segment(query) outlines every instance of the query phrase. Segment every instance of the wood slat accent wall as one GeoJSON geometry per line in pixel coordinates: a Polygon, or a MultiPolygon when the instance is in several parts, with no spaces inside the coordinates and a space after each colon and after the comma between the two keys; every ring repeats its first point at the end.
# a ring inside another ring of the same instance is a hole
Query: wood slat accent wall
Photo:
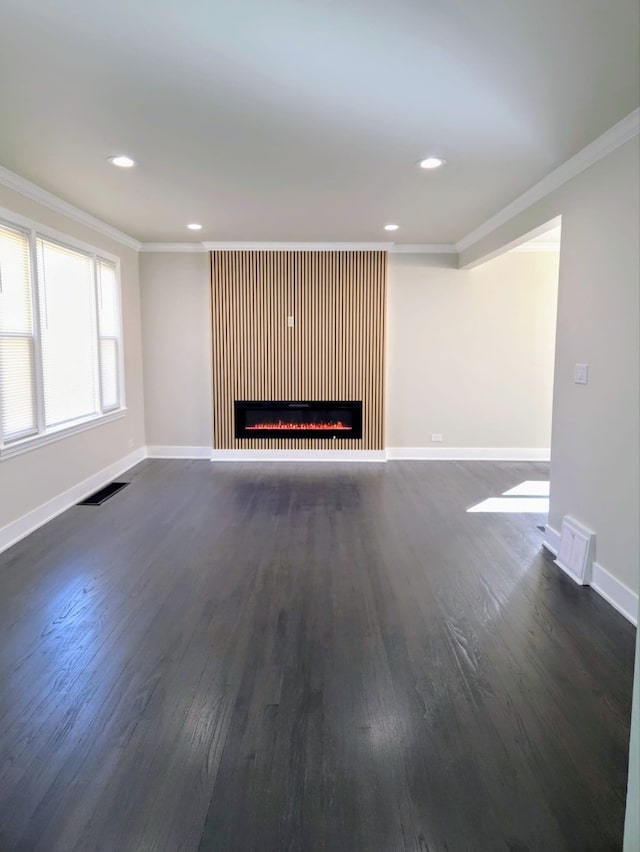
{"type": "Polygon", "coordinates": [[[386,252],[373,251],[215,251],[211,253],[213,351],[214,449],[384,449],[384,356],[386,287],[386,252]],[[235,400],[363,400],[363,439],[234,439],[233,406],[235,400]],[[294,327],[288,327],[287,317],[294,316],[294,327]]]}

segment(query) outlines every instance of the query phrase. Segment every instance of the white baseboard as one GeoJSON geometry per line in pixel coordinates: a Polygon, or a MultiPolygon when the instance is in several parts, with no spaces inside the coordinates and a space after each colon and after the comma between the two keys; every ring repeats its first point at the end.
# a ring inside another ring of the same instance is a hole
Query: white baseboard
{"type": "Polygon", "coordinates": [[[637,626],[638,606],[638,595],[628,588],[598,563],[594,561],[592,569],[591,587],[632,623],[637,626]]]}
{"type": "Polygon", "coordinates": [[[280,450],[274,449],[258,450],[214,449],[211,453],[211,461],[259,461],[280,462],[284,461],[309,462],[386,462],[386,455],[384,450],[376,451],[368,450],[322,450],[304,449],[298,450],[292,449],[280,450]]]}
{"type": "Polygon", "coordinates": [[[146,457],[146,449],[141,447],[128,455],[74,486],[0,529],[0,553],[8,548],[58,515],[107,484],[115,478],[141,461],[146,457]]]}
{"type": "MultiPolygon", "coordinates": [[[[589,585],[619,612],[637,627],[638,601],[638,595],[628,588],[601,565],[594,561],[592,568],[592,573],[589,585]]],[[[555,556],[557,556],[560,540],[560,533],[552,527],[547,525],[544,532],[543,546],[555,556]]],[[[570,573],[564,572],[571,577],[570,573]]]]}
{"type": "Polygon", "coordinates": [[[445,460],[449,461],[472,460],[515,461],[550,461],[550,448],[481,448],[445,447],[388,447],[386,451],[387,459],[402,460],[445,460]]]}
{"type": "Polygon", "coordinates": [[[560,533],[552,527],[546,524],[544,534],[543,545],[548,551],[552,553],[554,557],[557,557],[560,543],[560,533]]]}
{"type": "MultiPolygon", "coordinates": [[[[158,446],[138,449],[0,529],[0,553],[147,457],[154,458],[209,459],[213,461],[320,461],[383,462],[388,458],[420,459],[431,458],[445,459],[445,455],[395,455],[396,452],[409,453],[421,450],[432,452],[431,448],[391,448],[386,451],[318,450],[213,450],[208,447],[183,447],[158,446]]],[[[638,595],[628,588],[598,563],[594,561],[590,586],[633,624],[637,624],[638,595]]],[[[556,557],[560,540],[560,533],[548,524],[545,529],[543,545],[556,557]]],[[[457,456],[449,460],[467,459],[467,456],[457,456]]],[[[484,455],[483,459],[494,457],[484,455]]]]}
{"type": "Polygon", "coordinates": [[[530,448],[437,448],[427,447],[411,448],[399,447],[376,451],[356,450],[322,450],[308,449],[300,450],[292,449],[282,450],[270,449],[266,450],[240,449],[214,449],[210,447],[172,446],[147,446],[147,454],[149,458],[182,459],[210,459],[214,461],[317,461],[380,462],[388,460],[484,460],[507,461],[548,461],[550,451],[546,449],[530,448]]]}
{"type": "Polygon", "coordinates": [[[212,449],[210,446],[148,446],[146,449],[148,458],[167,459],[211,459],[212,449]]]}

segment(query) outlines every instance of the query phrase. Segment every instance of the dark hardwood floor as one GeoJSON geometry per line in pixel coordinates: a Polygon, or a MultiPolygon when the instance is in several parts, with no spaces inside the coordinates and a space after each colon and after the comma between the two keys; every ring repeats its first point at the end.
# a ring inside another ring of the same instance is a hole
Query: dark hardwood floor
{"type": "Polygon", "coordinates": [[[546,464],[389,462],[385,465],[212,464],[205,461],[146,461],[130,472],[131,485],[100,507],[75,507],[0,556],[0,851],[5,852],[386,852],[580,852],[621,849],[622,839],[635,630],[595,593],[566,579],[541,551],[540,514],[466,514],[466,507],[526,480],[546,478],[546,464]]]}

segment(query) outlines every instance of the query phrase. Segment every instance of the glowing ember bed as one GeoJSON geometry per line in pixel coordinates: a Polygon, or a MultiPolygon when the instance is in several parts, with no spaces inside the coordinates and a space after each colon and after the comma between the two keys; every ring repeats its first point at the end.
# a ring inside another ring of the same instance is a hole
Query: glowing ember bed
{"type": "Polygon", "coordinates": [[[332,438],[362,439],[362,401],[235,401],[234,408],[235,438],[332,438]]]}

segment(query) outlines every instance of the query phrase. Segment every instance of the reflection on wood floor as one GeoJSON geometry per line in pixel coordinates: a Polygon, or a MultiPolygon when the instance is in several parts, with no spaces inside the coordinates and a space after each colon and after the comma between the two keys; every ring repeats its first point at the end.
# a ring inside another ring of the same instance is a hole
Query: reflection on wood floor
{"type": "Polygon", "coordinates": [[[618,849],[622,838],[635,630],[593,591],[575,586],[541,552],[543,514],[468,514],[469,507],[527,481],[548,479],[548,465],[535,463],[213,464],[206,461],[146,461],[129,473],[130,486],[100,507],[75,507],[0,556],[0,851],[66,852],[169,850],[232,852],[490,852],[509,849],[542,852],[618,849]]]}

